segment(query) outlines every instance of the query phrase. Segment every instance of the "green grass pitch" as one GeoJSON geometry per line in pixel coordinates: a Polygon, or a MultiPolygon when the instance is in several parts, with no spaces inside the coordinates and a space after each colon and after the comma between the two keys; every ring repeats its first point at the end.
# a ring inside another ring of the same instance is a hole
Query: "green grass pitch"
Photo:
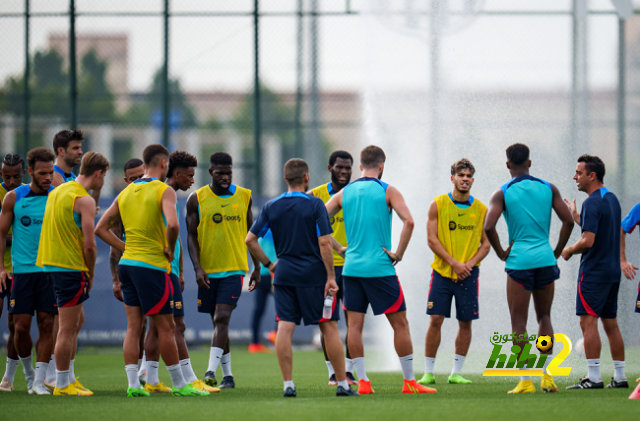
{"type": "MultiPolygon", "coordinates": [[[[237,388],[202,398],[181,398],[155,394],[149,398],[125,398],[127,384],[122,355],[116,351],[110,352],[85,350],[76,357],[76,373],[85,386],[94,391],[94,397],[78,398],[28,395],[21,369],[17,372],[14,393],[0,393],[0,419],[17,421],[59,419],[91,421],[96,420],[187,420],[206,419],[229,420],[328,420],[332,419],[359,420],[500,420],[528,419],[543,420],[597,420],[638,419],[640,400],[627,400],[632,389],[614,389],[567,391],[563,388],[576,381],[578,376],[555,378],[561,392],[553,394],[542,394],[539,389],[539,379],[533,379],[539,392],[529,395],[507,395],[506,391],[515,386],[517,380],[510,378],[484,378],[478,375],[466,376],[475,382],[470,385],[446,385],[446,375],[437,375],[437,394],[421,395],[401,395],[402,378],[400,373],[369,373],[376,395],[347,398],[335,398],[335,387],[327,387],[327,373],[321,352],[294,352],[294,377],[299,397],[292,399],[282,399],[282,382],[276,358],[274,354],[248,354],[243,347],[232,350],[232,366],[237,388]]],[[[191,357],[197,376],[203,376],[208,362],[208,351],[194,350],[191,357]]],[[[171,383],[163,365],[160,369],[161,382],[171,383]]],[[[629,383],[633,387],[638,373],[628,372],[629,383]]],[[[220,369],[216,377],[221,378],[220,369]]]]}

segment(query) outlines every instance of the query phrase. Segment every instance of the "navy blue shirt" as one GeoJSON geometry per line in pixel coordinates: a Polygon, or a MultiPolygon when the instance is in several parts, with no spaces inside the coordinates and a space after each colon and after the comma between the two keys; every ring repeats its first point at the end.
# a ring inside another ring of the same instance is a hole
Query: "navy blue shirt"
{"type": "Polygon", "coordinates": [[[266,203],[249,231],[262,238],[270,228],[272,233],[278,261],[274,277],[273,285],[300,286],[324,286],[327,280],[327,273],[321,256],[318,237],[331,234],[333,232],[324,202],[320,199],[313,196],[298,192],[288,192],[266,203]]]}
{"type": "Polygon", "coordinates": [[[620,263],[620,243],[621,209],[617,197],[606,188],[602,187],[591,194],[583,203],[580,218],[582,231],[588,231],[595,234],[594,244],[588,251],[582,254],[579,275],[579,281],[616,283],[620,281],[621,274],[620,263]]]}

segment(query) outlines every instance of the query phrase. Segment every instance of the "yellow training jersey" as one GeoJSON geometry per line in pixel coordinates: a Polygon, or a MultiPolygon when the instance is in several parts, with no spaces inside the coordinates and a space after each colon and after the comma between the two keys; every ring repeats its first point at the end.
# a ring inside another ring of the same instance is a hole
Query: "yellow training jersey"
{"type": "MultiPolygon", "coordinates": [[[[468,262],[478,251],[482,237],[483,226],[487,208],[483,203],[471,196],[468,202],[455,204],[450,192],[434,198],[438,211],[438,240],[443,244],[446,251],[457,261],[468,262]]],[[[437,272],[445,278],[457,279],[457,275],[451,266],[434,253],[434,260],[431,266],[437,272]]]]}
{"type": "Polygon", "coordinates": [[[40,267],[47,266],[52,266],[81,271],[88,271],[84,256],[84,239],[80,223],[80,216],[73,210],[76,198],[90,195],[82,185],[74,181],[70,181],[55,188],[49,195],[46,206],[43,221],[36,265],[40,267]]]}
{"type": "MultiPolygon", "coordinates": [[[[342,209],[335,216],[331,218],[331,223],[333,231],[333,237],[343,246],[347,247],[347,241],[342,209]]],[[[312,189],[312,194],[316,197],[320,198],[326,204],[331,198],[333,191],[332,185],[329,181],[329,183],[322,185],[312,189]]],[[[344,259],[334,250],[333,252],[334,266],[344,266],[344,259]]]]}
{"type": "Polygon", "coordinates": [[[172,268],[164,253],[164,249],[169,246],[166,237],[166,224],[162,209],[162,195],[169,186],[155,178],[138,179],[126,187],[118,197],[118,206],[126,237],[125,250],[123,254],[121,264],[124,260],[140,262],[170,272],[172,268]]]}
{"type": "Polygon", "coordinates": [[[208,185],[196,190],[199,207],[198,241],[200,248],[200,261],[202,269],[209,274],[230,271],[248,271],[247,250],[245,240],[248,231],[246,217],[251,197],[251,191],[236,185],[231,185],[229,189],[232,193],[232,196],[225,198],[217,196],[208,185]]]}
{"type": "MultiPolygon", "coordinates": [[[[4,256],[4,267],[10,274],[12,271],[11,246],[6,246],[4,256]]],[[[5,198],[9,191],[5,188],[4,183],[0,183],[0,204],[2,204],[5,198]]],[[[10,226],[8,233],[8,235],[12,235],[12,229],[10,226]]]]}

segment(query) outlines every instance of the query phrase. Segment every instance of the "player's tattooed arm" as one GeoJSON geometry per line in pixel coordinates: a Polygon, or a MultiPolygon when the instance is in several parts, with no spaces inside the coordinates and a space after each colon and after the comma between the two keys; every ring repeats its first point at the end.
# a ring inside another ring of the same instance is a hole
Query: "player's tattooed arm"
{"type": "Polygon", "coordinates": [[[199,258],[200,254],[200,248],[198,238],[198,226],[200,222],[199,218],[197,193],[193,192],[189,197],[187,201],[187,213],[186,218],[188,237],[188,243],[187,245],[189,253],[196,275],[196,280],[199,288],[210,289],[208,276],[206,272],[202,269],[199,258]]]}
{"type": "Polygon", "coordinates": [[[96,211],[95,202],[91,197],[87,196],[77,198],[75,201],[74,209],[81,217],[81,227],[83,235],[83,252],[85,263],[88,269],[89,277],[87,284],[87,292],[89,292],[92,288],[95,271],[95,264],[97,256],[97,247],[95,237],[95,231],[94,224],[96,211]]]}
{"type": "Polygon", "coordinates": [[[326,204],[327,214],[328,212],[330,218],[336,215],[342,208],[342,199],[343,191],[345,190],[341,190],[333,196],[326,204]]]}
{"type": "MultiPolygon", "coordinates": [[[[261,280],[260,271],[260,263],[257,257],[255,257],[250,251],[250,254],[254,268],[250,276],[250,280],[248,289],[251,291],[255,290],[259,285],[261,280]]],[[[252,201],[251,197],[249,202],[248,207],[246,218],[247,222],[247,233],[253,224],[252,201]]]]}
{"type": "Polygon", "coordinates": [[[561,221],[562,225],[557,244],[554,250],[554,254],[557,260],[560,256],[569,239],[574,226],[574,217],[569,207],[561,195],[558,188],[554,185],[550,184],[553,193],[552,200],[552,206],[555,212],[561,221]]]}
{"type": "Polygon", "coordinates": [[[169,263],[173,261],[174,257],[175,247],[179,234],[179,230],[180,228],[178,219],[176,206],[177,202],[177,197],[175,191],[169,187],[163,193],[161,199],[161,207],[165,220],[166,228],[165,233],[168,245],[164,250],[165,257],[169,263]]]}
{"type": "Polygon", "coordinates": [[[432,201],[429,207],[427,225],[427,235],[429,248],[439,257],[452,267],[458,278],[454,282],[458,280],[463,280],[470,275],[473,266],[471,266],[466,263],[460,262],[455,259],[447,252],[445,247],[440,241],[438,237],[438,221],[439,217],[437,205],[436,201],[432,201]]]}
{"type": "Polygon", "coordinates": [[[497,223],[504,210],[504,195],[502,190],[498,190],[491,196],[489,209],[485,218],[484,229],[485,234],[499,259],[505,261],[509,255],[513,242],[509,246],[506,250],[503,249],[496,228],[497,223]]]}
{"type": "Polygon", "coordinates": [[[383,248],[383,249],[391,259],[394,265],[401,261],[407,248],[411,238],[415,223],[408,207],[402,195],[399,190],[392,186],[388,186],[386,192],[386,197],[389,208],[395,211],[403,223],[403,229],[402,229],[399,242],[395,252],[392,252],[383,248]]]}
{"type": "Polygon", "coordinates": [[[9,272],[5,267],[3,258],[6,247],[6,239],[14,217],[14,210],[13,212],[16,197],[15,192],[11,191],[5,197],[3,204],[2,212],[0,214],[0,292],[4,291],[6,287],[6,280],[9,276],[9,272]]]}
{"type": "MultiPolygon", "coordinates": [[[[113,248],[122,253],[125,251],[125,243],[121,240],[122,234],[118,236],[114,232],[114,228],[119,227],[122,223],[119,211],[118,202],[118,198],[116,198],[112,204],[103,215],[96,226],[95,230],[95,234],[106,243],[113,248]]],[[[95,211],[95,205],[94,207],[94,213],[95,211]]]]}

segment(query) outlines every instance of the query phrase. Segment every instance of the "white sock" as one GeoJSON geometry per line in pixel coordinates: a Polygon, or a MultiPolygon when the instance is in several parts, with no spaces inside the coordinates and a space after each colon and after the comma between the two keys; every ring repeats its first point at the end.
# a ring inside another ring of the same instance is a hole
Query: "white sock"
{"type": "Polygon", "coordinates": [[[65,387],[69,386],[69,371],[67,370],[62,371],[56,370],[56,388],[61,389],[65,388],[65,387]]]}
{"type": "Polygon", "coordinates": [[[613,362],[614,366],[614,380],[617,382],[621,381],[625,379],[625,375],[624,371],[625,367],[625,361],[618,361],[614,360],[613,362]]]}
{"type": "Polygon", "coordinates": [[[33,379],[35,376],[35,372],[32,365],[32,355],[29,355],[29,356],[25,358],[19,357],[21,362],[22,362],[23,367],[23,371],[26,379],[33,379]]]}
{"type": "Polygon", "coordinates": [[[287,388],[290,387],[294,390],[295,390],[295,386],[293,381],[292,380],[290,381],[284,381],[284,390],[286,391],[287,388]]]}
{"type": "Polygon", "coordinates": [[[186,386],[186,382],[182,373],[181,369],[180,364],[176,364],[171,366],[167,366],[167,371],[168,369],[172,382],[173,386],[180,389],[186,386]]]}
{"type": "Polygon", "coordinates": [[[48,369],[46,374],[45,381],[50,384],[54,382],[56,379],[56,370],[55,357],[53,353],[50,358],[49,365],[48,369]]]}
{"type": "Polygon", "coordinates": [[[587,359],[588,373],[588,377],[590,381],[595,382],[600,382],[602,381],[600,369],[600,359],[598,358],[596,359],[587,359]]]}
{"type": "Polygon", "coordinates": [[[224,352],[222,348],[215,347],[211,347],[210,352],[208,371],[215,373],[222,357],[223,353],[224,352]]]}
{"type": "Polygon", "coordinates": [[[228,353],[221,356],[220,363],[223,373],[223,377],[230,376],[232,376],[231,368],[231,364],[230,353],[228,353]]]}
{"type": "Polygon", "coordinates": [[[345,361],[345,371],[349,373],[353,373],[353,359],[349,358],[346,358],[345,361]]]}
{"type": "Polygon", "coordinates": [[[353,358],[354,367],[355,367],[356,374],[359,380],[369,381],[368,377],[366,375],[365,364],[364,357],[359,357],[357,358],[353,358]]]}
{"type": "Polygon", "coordinates": [[[35,378],[34,382],[34,386],[39,385],[44,387],[44,381],[49,365],[48,363],[36,362],[35,378]]]}
{"type": "Polygon", "coordinates": [[[158,361],[147,361],[146,363],[147,375],[147,383],[151,384],[152,385],[157,385],[159,382],[159,377],[158,373],[159,363],[158,361]]]}
{"type": "Polygon", "coordinates": [[[184,378],[187,383],[191,383],[197,380],[198,380],[197,377],[194,372],[189,358],[180,361],[180,365],[184,378]]]}
{"type": "Polygon", "coordinates": [[[345,379],[344,381],[340,381],[338,382],[338,386],[342,386],[345,390],[349,388],[349,385],[347,380],[345,379]]]}
{"type": "Polygon", "coordinates": [[[141,363],[139,364],[138,375],[142,375],[145,374],[146,368],[146,364],[147,362],[146,357],[146,353],[143,353],[143,357],[141,363]]]}
{"type": "Polygon", "coordinates": [[[458,355],[459,354],[454,354],[454,359],[453,366],[451,374],[461,374],[461,371],[463,366],[466,359],[466,356],[458,355]]]}
{"type": "Polygon", "coordinates": [[[142,359],[139,359],[138,362],[137,366],[138,368],[139,370],[142,364],[142,359]]]}
{"type": "Polygon", "coordinates": [[[404,379],[410,381],[415,379],[413,368],[413,353],[403,357],[399,357],[404,379]]]}
{"type": "Polygon", "coordinates": [[[328,369],[329,375],[330,378],[332,376],[336,373],[335,372],[332,365],[330,361],[325,361],[326,364],[328,369]]]}
{"type": "Polygon", "coordinates": [[[543,366],[543,374],[550,374],[547,372],[547,368],[549,364],[553,359],[553,355],[552,354],[548,354],[547,358],[543,366]]]}
{"type": "Polygon", "coordinates": [[[425,357],[425,374],[427,373],[434,374],[434,369],[436,357],[425,357]]]}
{"type": "Polygon", "coordinates": [[[140,382],[138,376],[138,366],[134,364],[130,364],[125,366],[128,382],[128,387],[136,389],[138,389],[141,387],[140,382]]]}
{"type": "Polygon", "coordinates": [[[14,377],[17,370],[19,364],[19,360],[14,360],[7,357],[6,368],[5,373],[3,377],[6,378],[13,383],[14,381],[14,377]]]}
{"type": "Polygon", "coordinates": [[[74,369],[75,358],[70,360],[69,373],[69,380],[70,384],[73,384],[76,380],[74,369]]]}

